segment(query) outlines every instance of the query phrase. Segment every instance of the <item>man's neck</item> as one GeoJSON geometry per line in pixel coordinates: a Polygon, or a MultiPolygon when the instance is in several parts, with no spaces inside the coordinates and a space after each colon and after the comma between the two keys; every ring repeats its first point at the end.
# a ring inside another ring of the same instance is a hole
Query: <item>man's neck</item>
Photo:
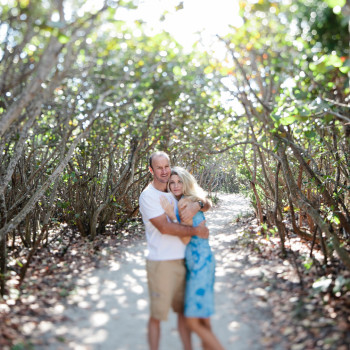
{"type": "Polygon", "coordinates": [[[165,192],[166,192],[167,186],[167,184],[159,183],[161,182],[152,181],[152,184],[154,188],[160,191],[165,192]]]}

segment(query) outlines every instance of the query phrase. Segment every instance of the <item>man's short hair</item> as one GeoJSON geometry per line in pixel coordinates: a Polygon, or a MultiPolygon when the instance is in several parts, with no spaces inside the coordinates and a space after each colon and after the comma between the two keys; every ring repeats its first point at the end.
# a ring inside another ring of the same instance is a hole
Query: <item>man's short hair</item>
{"type": "Polygon", "coordinates": [[[169,164],[170,163],[170,159],[168,154],[166,152],[162,151],[157,151],[153,153],[152,153],[150,157],[149,158],[149,166],[153,169],[152,165],[152,161],[154,157],[163,156],[169,160],[169,164]]]}

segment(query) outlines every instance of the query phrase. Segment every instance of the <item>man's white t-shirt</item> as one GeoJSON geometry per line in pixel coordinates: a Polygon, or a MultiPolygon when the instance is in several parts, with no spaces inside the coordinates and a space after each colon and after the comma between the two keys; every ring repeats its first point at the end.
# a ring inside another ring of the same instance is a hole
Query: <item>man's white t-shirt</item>
{"type": "Polygon", "coordinates": [[[169,260],[184,259],[186,246],[179,237],[161,233],[149,220],[160,216],[165,213],[160,203],[160,196],[166,196],[176,207],[177,203],[172,194],[157,190],[152,184],[149,184],[145,190],[140,194],[139,203],[140,210],[145,227],[146,236],[148,247],[148,251],[147,260],[169,260]]]}

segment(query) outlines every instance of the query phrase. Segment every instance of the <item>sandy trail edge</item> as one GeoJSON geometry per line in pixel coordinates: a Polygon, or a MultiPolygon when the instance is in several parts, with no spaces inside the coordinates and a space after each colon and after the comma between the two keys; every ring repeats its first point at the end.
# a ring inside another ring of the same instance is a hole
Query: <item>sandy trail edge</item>
{"type": "MultiPolygon", "coordinates": [[[[146,326],[148,318],[148,301],[144,254],[147,246],[143,240],[134,242],[123,251],[123,255],[110,260],[107,267],[95,270],[78,280],[75,292],[69,296],[65,303],[57,305],[52,310],[52,314],[64,316],[65,321],[60,323],[41,322],[38,327],[32,334],[33,339],[40,339],[41,345],[36,344],[34,349],[115,350],[148,350],[146,338],[146,326]]],[[[206,215],[211,234],[210,241],[216,260],[216,277],[215,292],[216,313],[212,318],[213,329],[226,349],[245,350],[263,349],[261,342],[262,333],[259,325],[271,316],[267,307],[259,307],[259,298],[251,291],[255,288],[246,284],[250,281],[242,277],[247,267],[247,254],[232,248],[236,236],[234,231],[228,232],[228,224],[238,215],[250,211],[248,200],[238,195],[220,195],[220,205],[206,215]]],[[[176,316],[172,312],[168,321],[162,324],[161,350],[178,350],[182,348],[176,328],[176,316]]],[[[195,349],[200,349],[199,339],[194,335],[195,349]]]]}

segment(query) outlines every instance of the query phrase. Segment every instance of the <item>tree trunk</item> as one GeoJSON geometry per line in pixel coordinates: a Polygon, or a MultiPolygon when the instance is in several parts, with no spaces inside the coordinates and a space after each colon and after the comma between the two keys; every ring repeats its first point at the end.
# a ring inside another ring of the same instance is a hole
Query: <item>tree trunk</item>
{"type": "Polygon", "coordinates": [[[255,183],[251,181],[250,180],[251,187],[254,193],[256,199],[257,207],[257,215],[260,225],[262,225],[263,221],[263,215],[261,203],[260,198],[256,189],[255,183]]]}
{"type": "MultiPolygon", "coordinates": [[[[340,222],[342,226],[349,235],[350,233],[350,224],[347,220],[346,218],[341,211],[340,211],[336,202],[332,197],[327,190],[323,185],[321,181],[315,173],[310,167],[304,159],[302,155],[295,145],[292,142],[290,145],[294,155],[298,159],[308,175],[310,179],[312,179],[315,181],[316,185],[323,189],[322,194],[322,196],[327,204],[328,205],[334,208],[333,211],[337,213],[340,222]]],[[[346,212],[346,215],[349,216],[349,212],[346,212]]]]}
{"type": "MultiPolygon", "coordinates": [[[[303,169],[302,165],[300,165],[299,170],[299,172],[297,184],[299,189],[302,190],[302,177],[303,169]]],[[[299,210],[299,220],[297,221],[299,221],[298,225],[299,223],[299,228],[301,228],[303,224],[302,219],[303,217],[302,212],[300,207],[299,210]]]]}
{"type": "Polygon", "coordinates": [[[0,138],[8,130],[12,123],[16,121],[19,117],[23,110],[31,102],[38,92],[42,89],[41,85],[46,79],[55,64],[56,64],[59,52],[61,51],[64,45],[60,43],[56,37],[52,37],[50,42],[47,48],[42,56],[38,65],[38,70],[36,75],[26,86],[21,94],[17,99],[0,119],[0,138]]]}
{"type": "Polygon", "coordinates": [[[59,164],[40,189],[37,190],[20,212],[16,216],[0,229],[0,238],[16,228],[30,212],[38,201],[42,196],[47,189],[52,183],[62,172],[66,166],[74,151],[77,145],[80,141],[82,137],[87,133],[83,131],[83,133],[76,137],[65,157],[63,161],[59,164]]]}
{"type": "Polygon", "coordinates": [[[280,220],[278,218],[278,209],[280,205],[279,197],[278,180],[279,173],[281,165],[280,161],[279,163],[278,161],[275,177],[275,184],[274,193],[275,197],[274,202],[275,200],[273,213],[275,224],[277,228],[281,243],[281,248],[283,256],[287,255],[286,254],[285,245],[285,228],[282,222],[282,216],[280,220]]]}
{"type": "Polygon", "coordinates": [[[327,224],[308,200],[300,190],[295,182],[294,178],[288,163],[287,157],[285,152],[286,146],[279,144],[278,151],[281,161],[282,168],[285,176],[290,193],[294,201],[302,208],[309,213],[313,220],[318,226],[321,230],[321,231],[326,233],[327,238],[332,242],[337,253],[340,259],[344,264],[349,271],[350,269],[350,256],[346,249],[342,247],[338,238],[336,234],[330,230],[327,224]]]}
{"type": "Polygon", "coordinates": [[[0,292],[1,296],[4,296],[6,291],[6,282],[7,262],[7,235],[4,235],[0,240],[0,292]]]}

